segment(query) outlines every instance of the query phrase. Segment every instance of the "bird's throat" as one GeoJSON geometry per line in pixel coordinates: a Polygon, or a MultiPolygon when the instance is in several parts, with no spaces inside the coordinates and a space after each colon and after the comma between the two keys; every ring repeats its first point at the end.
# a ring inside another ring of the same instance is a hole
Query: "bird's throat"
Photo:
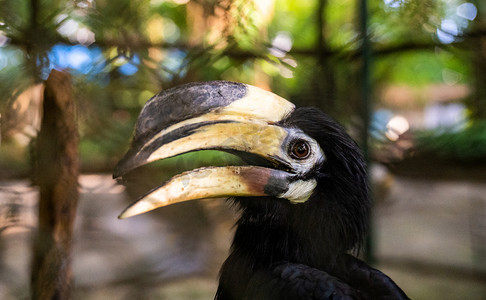
{"type": "Polygon", "coordinates": [[[319,241],[311,241],[314,232],[307,232],[303,236],[303,232],[294,228],[295,224],[289,219],[293,218],[286,212],[285,208],[272,206],[259,209],[255,211],[251,209],[243,210],[242,216],[238,222],[230,254],[223,265],[220,276],[220,285],[217,292],[221,297],[216,299],[226,299],[228,292],[233,294],[227,299],[242,299],[246,291],[246,286],[254,274],[260,271],[270,270],[277,265],[286,262],[304,264],[319,269],[329,271],[333,264],[333,259],[325,255],[326,251],[319,241]]]}
{"type": "Polygon", "coordinates": [[[266,203],[266,207],[247,207],[243,211],[236,230],[232,246],[232,252],[245,259],[252,270],[269,268],[278,263],[284,262],[301,263],[324,270],[330,269],[336,258],[326,254],[333,246],[320,237],[318,224],[309,225],[306,219],[295,216],[296,205],[277,200],[267,201],[259,203],[266,203]]]}

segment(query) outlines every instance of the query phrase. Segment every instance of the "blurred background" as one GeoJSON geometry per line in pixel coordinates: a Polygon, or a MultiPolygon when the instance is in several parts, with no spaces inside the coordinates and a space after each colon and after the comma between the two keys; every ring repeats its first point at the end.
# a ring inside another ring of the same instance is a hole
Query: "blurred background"
{"type": "Polygon", "coordinates": [[[276,93],[300,106],[317,106],[345,125],[369,158],[375,202],[371,232],[364,258],[388,274],[414,299],[486,299],[486,2],[479,0],[321,0],[298,1],[284,0],[71,0],[0,0],[0,299],[28,299],[33,246],[32,237],[37,228],[39,191],[35,177],[35,143],[41,124],[45,82],[53,68],[70,74],[78,128],[81,170],[78,187],[80,195],[74,226],[72,261],[75,299],[212,299],[217,288],[217,273],[231,242],[235,211],[221,199],[176,205],[122,221],[117,219],[118,214],[139,195],[171,174],[196,167],[195,156],[203,165],[229,163],[233,157],[209,151],[170,159],[139,172],[123,187],[110,178],[113,167],[127,149],[137,116],[145,102],[160,91],[187,82],[223,79],[248,83],[276,93]]]}

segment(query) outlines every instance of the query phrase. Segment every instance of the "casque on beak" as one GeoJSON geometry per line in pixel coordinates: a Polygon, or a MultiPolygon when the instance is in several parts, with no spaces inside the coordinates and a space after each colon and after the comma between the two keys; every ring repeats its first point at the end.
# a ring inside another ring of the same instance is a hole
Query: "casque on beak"
{"type": "Polygon", "coordinates": [[[264,166],[244,166],[208,167],[185,172],[176,176],[139,199],[125,210],[119,217],[124,218],[143,213],[159,207],[184,201],[207,198],[243,196],[243,197],[266,196],[285,198],[294,203],[306,201],[315,186],[315,181],[303,182],[297,178],[297,171],[289,158],[288,149],[288,138],[296,134],[291,129],[280,127],[277,123],[287,117],[294,109],[294,105],[286,100],[272,93],[245,84],[222,81],[216,81],[184,85],[165,91],[149,100],[140,113],[130,149],[117,165],[113,177],[118,178],[133,169],[151,162],[198,150],[219,150],[256,157],[267,162],[264,166]]]}

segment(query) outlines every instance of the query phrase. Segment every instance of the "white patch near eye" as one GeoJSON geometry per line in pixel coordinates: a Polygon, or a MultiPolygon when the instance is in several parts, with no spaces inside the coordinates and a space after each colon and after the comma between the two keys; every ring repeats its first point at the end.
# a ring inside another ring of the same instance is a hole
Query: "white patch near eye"
{"type": "MultiPolygon", "coordinates": [[[[301,159],[296,159],[290,156],[289,153],[292,149],[286,149],[285,160],[289,162],[292,168],[293,172],[300,174],[304,174],[310,171],[317,165],[321,163],[325,160],[325,156],[317,141],[308,136],[300,130],[293,128],[288,130],[289,136],[288,140],[291,141],[301,140],[306,142],[310,147],[310,152],[307,158],[301,159]]],[[[292,147],[293,143],[294,142],[290,142],[286,147],[292,147]]]]}
{"type": "Polygon", "coordinates": [[[281,198],[288,199],[291,203],[295,204],[302,203],[306,202],[309,198],[317,185],[317,181],[313,179],[305,181],[300,180],[290,183],[289,187],[287,191],[278,197],[281,198]]]}

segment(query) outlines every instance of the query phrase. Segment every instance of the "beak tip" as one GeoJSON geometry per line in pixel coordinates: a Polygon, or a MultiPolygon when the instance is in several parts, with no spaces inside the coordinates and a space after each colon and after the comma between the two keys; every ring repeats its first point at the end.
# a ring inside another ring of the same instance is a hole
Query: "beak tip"
{"type": "Polygon", "coordinates": [[[114,168],[112,177],[115,179],[120,177],[125,174],[127,169],[126,164],[126,159],[124,158],[122,158],[116,165],[114,168]]]}
{"type": "Polygon", "coordinates": [[[130,216],[125,214],[125,212],[121,213],[118,217],[118,219],[122,220],[125,219],[129,218],[130,216]]]}
{"type": "Polygon", "coordinates": [[[118,163],[115,167],[112,176],[113,179],[117,179],[124,175],[126,172],[126,168],[122,167],[120,163],[118,163]]]}
{"type": "Polygon", "coordinates": [[[154,205],[149,201],[145,200],[147,199],[142,198],[129,206],[117,217],[120,219],[124,219],[138,215],[153,210],[159,206],[154,205]]]}
{"type": "Polygon", "coordinates": [[[129,207],[122,212],[118,217],[118,219],[123,220],[121,219],[126,219],[133,216],[137,215],[137,213],[135,213],[131,212],[131,209],[129,209],[133,206],[131,206],[129,207]]]}
{"type": "Polygon", "coordinates": [[[127,214],[127,210],[132,206],[128,207],[121,212],[118,216],[118,219],[125,219],[131,216],[127,214]]]}
{"type": "Polygon", "coordinates": [[[130,207],[126,209],[118,216],[118,219],[123,220],[121,219],[126,219],[133,216],[137,215],[137,213],[132,213],[128,210],[130,210],[130,207]]]}
{"type": "Polygon", "coordinates": [[[116,165],[113,172],[113,178],[115,179],[124,175],[131,170],[132,170],[147,163],[147,159],[146,155],[139,153],[141,152],[139,143],[138,146],[132,146],[116,165]]]}

